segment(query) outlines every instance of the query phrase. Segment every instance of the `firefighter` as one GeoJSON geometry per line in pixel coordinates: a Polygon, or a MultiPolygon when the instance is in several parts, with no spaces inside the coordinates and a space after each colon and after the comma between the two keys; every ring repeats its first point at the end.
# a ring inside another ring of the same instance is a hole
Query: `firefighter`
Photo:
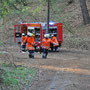
{"type": "Polygon", "coordinates": [[[24,33],[22,33],[22,38],[21,36],[22,41],[21,45],[23,53],[22,51],[23,54],[25,52],[26,44],[24,44],[24,42],[26,37],[24,33]]]}
{"type": "Polygon", "coordinates": [[[49,47],[50,49],[50,43],[56,44],[49,38],[49,34],[45,34],[44,37],[43,41],[42,42],[43,54],[42,58],[47,58],[49,47]]]}
{"type": "Polygon", "coordinates": [[[55,43],[52,48],[52,52],[53,51],[57,52],[58,50],[59,43],[58,42],[56,37],[52,34],[51,37],[52,37],[52,41],[55,43]]]}
{"type": "Polygon", "coordinates": [[[25,39],[24,43],[27,43],[27,49],[29,53],[29,58],[34,58],[34,54],[35,48],[34,47],[35,41],[32,33],[28,32],[27,34],[27,38],[25,39]]]}

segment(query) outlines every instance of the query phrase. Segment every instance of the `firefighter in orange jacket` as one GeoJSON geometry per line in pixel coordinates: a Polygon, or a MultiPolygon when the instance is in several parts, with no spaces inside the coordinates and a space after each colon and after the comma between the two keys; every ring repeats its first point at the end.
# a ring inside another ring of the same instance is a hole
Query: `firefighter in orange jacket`
{"type": "Polygon", "coordinates": [[[24,51],[25,53],[26,44],[24,44],[24,42],[26,38],[25,34],[23,32],[22,34],[22,38],[21,36],[22,41],[21,45],[23,53],[24,51]]]}
{"type": "Polygon", "coordinates": [[[50,43],[56,44],[49,38],[49,34],[45,34],[44,37],[43,41],[42,42],[43,54],[42,58],[47,58],[49,47],[50,49],[50,43]]]}
{"type": "Polygon", "coordinates": [[[27,43],[27,49],[29,52],[29,58],[34,58],[34,54],[35,48],[34,47],[35,41],[33,35],[33,34],[28,32],[27,35],[27,37],[24,42],[27,43]]]}
{"type": "Polygon", "coordinates": [[[53,35],[51,35],[52,39],[52,40],[55,44],[54,46],[53,44],[52,51],[53,51],[57,52],[58,50],[59,42],[58,44],[57,38],[53,35]]]}

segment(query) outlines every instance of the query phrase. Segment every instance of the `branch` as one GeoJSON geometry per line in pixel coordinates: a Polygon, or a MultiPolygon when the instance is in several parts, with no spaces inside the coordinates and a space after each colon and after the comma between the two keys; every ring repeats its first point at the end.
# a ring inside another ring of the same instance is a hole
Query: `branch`
{"type": "Polygon", "coordinates": [[[16,10],[21,11],[21,9],[17,8],[16,5],[12,4],[14,5],[12,5],[16,10]]]}

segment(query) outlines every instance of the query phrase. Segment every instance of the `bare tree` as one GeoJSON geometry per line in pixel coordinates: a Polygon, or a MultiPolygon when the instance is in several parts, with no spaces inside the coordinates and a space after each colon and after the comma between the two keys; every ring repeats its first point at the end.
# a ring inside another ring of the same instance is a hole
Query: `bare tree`
{"type": "Polygon", "coordinates": [[[90,21],[90,19],[87,7],[86,2],[86,0],[80,0],[80,5],[82,13],[83,19],[83,21],[85,25],[89,23],[90,21]]]}

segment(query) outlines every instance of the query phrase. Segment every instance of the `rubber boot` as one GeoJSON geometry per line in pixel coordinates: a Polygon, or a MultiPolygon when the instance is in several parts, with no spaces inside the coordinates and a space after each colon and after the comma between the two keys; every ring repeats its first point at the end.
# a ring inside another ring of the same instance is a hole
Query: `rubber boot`
{"type": "Polygon", "coordinates": [[[33,54],[31,58],[34,59],[34,55],[33,54]]]}
{"type": "Polygon", "coordinates": [[[46,55],[43,55],[42,58],[45,59],[47,58],[46,55]]]}
{"type": "Polygon", "coordinates": [[[33,55],[29,54],[29,58],[32,58],[32,56],[33,55]]]}

